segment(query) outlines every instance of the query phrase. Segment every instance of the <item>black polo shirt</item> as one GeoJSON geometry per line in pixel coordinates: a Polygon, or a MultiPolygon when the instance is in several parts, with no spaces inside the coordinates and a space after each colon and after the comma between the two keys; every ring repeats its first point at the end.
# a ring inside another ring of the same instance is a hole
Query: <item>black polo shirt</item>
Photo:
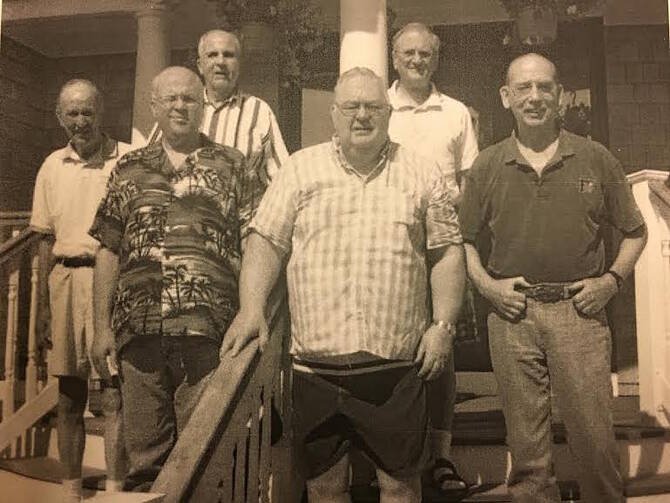
{"type": "Polygon", "coordinates": [[[522,275],[531,282],[566,282],[600,275],[606,270],[602,226],[606,221],[626,234],[645,224],[636,204],[620,163],[600,144],[565,131],[561,131],[557,151],[539,177],[519,151],[513,136],[483,151],[470,169],[459,212],[461,231],[465,242],[474,243],[479,233],[487,226],[490,231],[492,248],[487,267],[493,277],[510,277],[522,275]]]}

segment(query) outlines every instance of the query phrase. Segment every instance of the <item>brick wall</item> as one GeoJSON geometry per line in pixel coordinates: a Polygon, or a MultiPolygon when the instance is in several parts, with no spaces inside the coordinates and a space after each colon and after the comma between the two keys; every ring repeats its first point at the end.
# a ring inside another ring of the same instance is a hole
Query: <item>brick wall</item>
{"type": "Polygon", "coordinates": [[[45,154],[50,150],[44,125],[49,108],[45,99],[45,76],[49,63],[48,59],[4,36],[1,41],[0,60],[0,211],[27,209],[32,195],[32,188],[37,171],[45,154]]]}
{"type": "Polygon", "coordinates": [[[670,52],[668,48],[668,25],[648,26],[606,26],[605,39],[607,92],[609,115],[610,148],[621,161],[628,173],[643,169],[670,170],[670,52]]]}

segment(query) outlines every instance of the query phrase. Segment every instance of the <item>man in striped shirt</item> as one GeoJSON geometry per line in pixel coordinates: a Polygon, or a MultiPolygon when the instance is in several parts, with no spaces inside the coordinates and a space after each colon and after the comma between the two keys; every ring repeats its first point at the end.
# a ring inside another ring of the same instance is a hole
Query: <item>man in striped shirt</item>
{"type": "Polygon", "coordinates": [[[382,502],[421,502],[420,473],[428,461],[425,382],[441,374],[451,355],[455,319],[460,307],[464,282],[464,259],[459,228],[444,174],[435,164],[388,140],[390,108],[383,81],[367,68],[354,68],[340,76],[330,114],[336,131],[332,141],[297,152],[283,168],[266,193],[253,220],[240,278],[240,310],[225,336],[222,351],[236,354],[249,340],[259,335],[263,345],[268,335],[263,312],[267,297],[286,259],[289,299],[292,321],[294,437],[310,501],[349,501],[349,449],[358,448],[376,465],[382,502]]]}
{"type": "MultiPolygon", "coordinates": [[[[242,47],[239,39],[235,34],[221,30],[211,30],[202,35],[198,44],[198,69],[204,81],[204,112],[200,130],[212,140],[220,144],[237,148],[249,159],[248,167],[257,166],[256,173],[266,185],[276,174],[281,166],[289,157],[275,116],[269,105],[260,98],[241,92],[238,86],[240,72],[242,47]]],[[[148,143],[154,143],[160,136],[160,128],[154,127],[148,143]]]]}

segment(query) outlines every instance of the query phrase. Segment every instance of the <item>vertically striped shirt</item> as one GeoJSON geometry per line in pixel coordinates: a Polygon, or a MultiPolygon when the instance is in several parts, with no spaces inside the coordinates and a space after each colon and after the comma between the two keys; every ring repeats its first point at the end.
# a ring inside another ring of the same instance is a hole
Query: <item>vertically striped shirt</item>
{"type": "MultiPolygon", "coordinates": [[[[276,118],[269,105],[260,98],[247,94],[238,91],[217,106],[208,99],[205,90],[205,98],[203,119],[200,130],[210,139],[217,143],[239,149],[248,160],[254,155],[262,155],[264,160],[260,165],[262,170],[261,179],[271,180],[275,176],[282,164],[288,160],[288,152],[285,146],[276,118]]],[[[148,143],[153,143],[161,137],[160,129],[155,125],[150,135],[148,143]]],[[[254,163],[248,162],[249,167],[254,163]]]]}
{"type": "Polygon", "coordinates": [[[292,353],[300,358],[342,355],[364,351],[385,359],[411,360],[429,321],[429,283],[425,250],[462,242],[456,216],[446,184],[446,178],[435,163],[426,160],[391,142],[385,158],[367,177],[360,176],[339,151],[334,141],[304,149],[294,154],[284,166],[263,197],[250,227],[290,256],[287,273],[292,329],[292,353]]]}

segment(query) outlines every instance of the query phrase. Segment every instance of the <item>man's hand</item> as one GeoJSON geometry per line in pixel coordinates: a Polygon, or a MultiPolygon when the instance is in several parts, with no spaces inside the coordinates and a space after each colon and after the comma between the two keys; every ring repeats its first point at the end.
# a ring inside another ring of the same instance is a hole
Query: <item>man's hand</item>
{"type": "Polygon", "coordinates": [[[269,336],[269,332],[267,323],[264,314],[261,309],[257,311],[247,310],[240,310],[229,327],[224,336],[220,352],[221,359],[230,351],[230,355],[234,357],[254,338],[259,337],[259,349],[262,353],[269,336]]]}
{"type": "Polygon", "coordinates": [[[568,290],[572,293],[576,293],[573,298],[573,303],[577,311],[586,316],[593,316],[602,310],[612,297],[617,293],[618,288],[616,280],[610,273],[606,273],[598,278],[588,278],[575,282],[568,286],[568,290]]]}
{"type": "Polygon", "coordinates": [[[112,361],[116,363],[116,350],[114,334],[110,327],[105,327],[96,331],[91,350],[91,354],[94,366],[102,379],[109,382],[111,378],[107,360],[108,355],[112,361]]]}
{"type": "Polygon", "coordinates": [[[512,320],[519,318],[525,312],[526,306],[526,298],[523,293],[515,290],[516,286],[530,287],[531,285],[521,276],[497,280],[493,279],[482,294],[492,303],[497,311],[506,317],[512,320]]]}
{"type": "Polygon", "coordinates": [[[453,345],[453,337],[449,334],[445,328],[435,325],[431,325],[424,333],[418,347],[417,353],[414,362],[419,368],[418,375],[425,380],[432,380],[436,378],[443,372],[452,353],[453,345]]]}

